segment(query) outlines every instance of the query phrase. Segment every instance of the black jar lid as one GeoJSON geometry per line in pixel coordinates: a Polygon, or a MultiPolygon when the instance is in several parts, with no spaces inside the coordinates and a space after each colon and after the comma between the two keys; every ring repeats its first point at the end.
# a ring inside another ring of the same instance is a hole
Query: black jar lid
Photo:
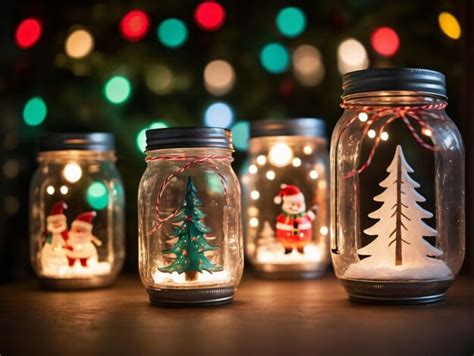
{"type": "Polygon", "coordinates": [[[383,69],[369,69],[350,72],[343,75],[343,85],[342,83],[343,92],[342,97],[354,94],[378,91],[414,91],[437,95],[446,97],[446,83],[444,74],[433,70],[412,68],[385,68],[383,69]]]}
{"type": "Polygon", "coordinates": [[[114,151],[115,147],[115,143],[114,136],[110,133],[94,132],[96,133],[50,133],[45,135],[40,138],[39,149],[41,151],[79,150],[106,151],[114,151]]]}
{"type": "Polygon", "coordinates": [[[259,137],[278,136],[309,136],[326,138],[326,124],[322,119],[314,118],[295,118],[297,119],[277,120],[265,120],[252,122],[251,125],[250,134],[251,138],[259,137]]]}
{"type": "Polygon", "coordinates": [[[166,128],[150,129],[146,131],[146,149],[147,151],[159,149],[180,148],[197,148],[201,147],[229,149],[233,150],[232,138],[232,134],[230,130],[222,128],[208,127],[181,127],[179,128],[166,128]]]}

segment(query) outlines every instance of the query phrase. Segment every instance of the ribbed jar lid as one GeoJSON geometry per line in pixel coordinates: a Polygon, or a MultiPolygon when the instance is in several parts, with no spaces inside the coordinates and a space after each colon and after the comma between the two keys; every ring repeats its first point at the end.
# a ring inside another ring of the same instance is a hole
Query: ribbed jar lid
{"type": "Polygon", "coordinates": [[[251,123],[250,136],[253,138],[257,137],[280,136],[309,136],[326,138],[326,124],[322,119],[314,118],[294,118],[296,119],[278,120],[268,120],[256,121],[251,123]]]}
{"type": "Polygon", "coordinates": [[[233,149],[232,138],[232,134],[230,130],[222,128],[208,127],[184,127],[180,128],[168,128],[150,129],[146,131],[147,151],[158,149],[192,147],[197,148],[202,147],[230,149],[233,149]]]}
{"type": "Polygon", "coordinates": [[[75,150],[107,151],[115,151],[115,142],[114,137],[111,133],[97,132],[93,133],[50,133],[45,135],[40,138],[39,149],[41,152],[46,151],[75,150]]]}
{"type": "Polygon", "coordinates": [[[445,97],[446,95],[446,83],[444,74],[433,70],[412,68],[385,68],[383,69],[369,69],[350,72],[343,75],[343,85],[342,83],[343,92],[342,97],[354,94],[379,91],[414,91],[431,94],[439,95],[445,97]]]}

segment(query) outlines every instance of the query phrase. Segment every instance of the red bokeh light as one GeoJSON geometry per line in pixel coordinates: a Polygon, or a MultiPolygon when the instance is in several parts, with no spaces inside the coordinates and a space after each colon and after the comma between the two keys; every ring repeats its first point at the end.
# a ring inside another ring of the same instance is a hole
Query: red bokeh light
{"type": "Polygon", "coordinates": [[[15,37],[17,45],[21,48],[27,48],[31,47],[38,42],[42,32],[42,26],[38,19],[33,18],[29,18],[22,21],[17,27],[15,37]]]}
{"type": "Polygon", "coordinates": [[[148,15],[144,12],[140,10],[132,10],[125,15],[122,19],[120,23],[120,30],[124,38],[128,40],[133,42],[141,40],[147,33],[149,29],[150,25],[150,21],[148,15]]]}
{"type": "Polygon", "coordinates": [[[379,54],[386,57],[390,57],[394,55],[398,51],[400,44],[400,40],[398,34],[392,28],[388,27],[379,27],[372,32],[371,39],[371,44],[375,51],[379,54]]]}
{"type": "Polygon", "coordinates": [[[225,10],[220,3],[214,2],[202,2],[196,9],[195,14],[195,20],[198,26],[204,30],[211,31],[219,29],[223,25],[226,15],[225,10]]]}

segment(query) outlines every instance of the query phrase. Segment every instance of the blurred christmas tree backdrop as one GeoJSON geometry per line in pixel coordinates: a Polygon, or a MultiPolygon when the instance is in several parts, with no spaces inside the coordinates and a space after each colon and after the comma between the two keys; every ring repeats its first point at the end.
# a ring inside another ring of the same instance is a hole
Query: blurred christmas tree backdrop
{"type": "Polygon", "coordinates": [[[18,1],[2,4],[1,41],[2,50],[0,87],[2,108],[1,184],[0,281],[25,276],[28,272],[28,253],[27,204],[29,180],[35,168],[36,144],[39,136],[45,132],[110,131],[117,137],[118,165],[125,183],[127,198],[127,270],[137,270],[136,190],[144,167],[144,129],[151,127],[208,125],[233,128],[237,150],[235,167],[237,171],[245,155],[249,121],[266,118],[322,117],[332,129],[340,114],[341,73],[369,67],[409,66],[436,69],[447,74],[450,99],[449,113],[455,120],[459,117],[464,69],[463,64],[462,3],[450,1],[385,1],[363,0],[315,1],[227,1],[213,2],[191,1],[18,1]]]}

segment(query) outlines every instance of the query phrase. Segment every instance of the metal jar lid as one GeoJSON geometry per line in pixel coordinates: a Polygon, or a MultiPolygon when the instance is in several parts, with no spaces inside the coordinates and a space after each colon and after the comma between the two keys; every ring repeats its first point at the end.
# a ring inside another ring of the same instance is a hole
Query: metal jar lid
{"type": "Polygon", "coordinates": [[[233,149],[232,138],[232,134],[230,130],[222,128],[206,127],[184,127],[180,128],[169,128],[151,129],[146,131],[147,151],[158,149],[181,148],[189,148],[193,147],[196,148],[205,147],[212,148],[233,149]]]}
{"type": "Polygon", "coordinates": [[[360,93],[380,91],[414,91],[446,97],[446,82],[444,74],[433,70],[412,68],[386,68],[382,69],[369,69],[350,72],[343,75],[343,85],[342,83],[343,92],[342,97],[360,93]]]}
{"type": "Polygon", "coordinates": [[[250,134],[251,138],[259,137],[278,136],[309,136],[326,138],[326,124],[322,119],[314,118],[295,118],[297,119],[279,120],[270,120],[256,121],[251,123],[251,130],[250,134]]]}
{"type": "Polygon", "coordinates": [[[45,135],[40,138],[39,149],[41,152],[48,151],[73,150],[81,150],[102,151],[102,152],[115,150],[115,142],[114,137],[111,133],[95,132],[93,133],[50,133],[45,135]]]}

